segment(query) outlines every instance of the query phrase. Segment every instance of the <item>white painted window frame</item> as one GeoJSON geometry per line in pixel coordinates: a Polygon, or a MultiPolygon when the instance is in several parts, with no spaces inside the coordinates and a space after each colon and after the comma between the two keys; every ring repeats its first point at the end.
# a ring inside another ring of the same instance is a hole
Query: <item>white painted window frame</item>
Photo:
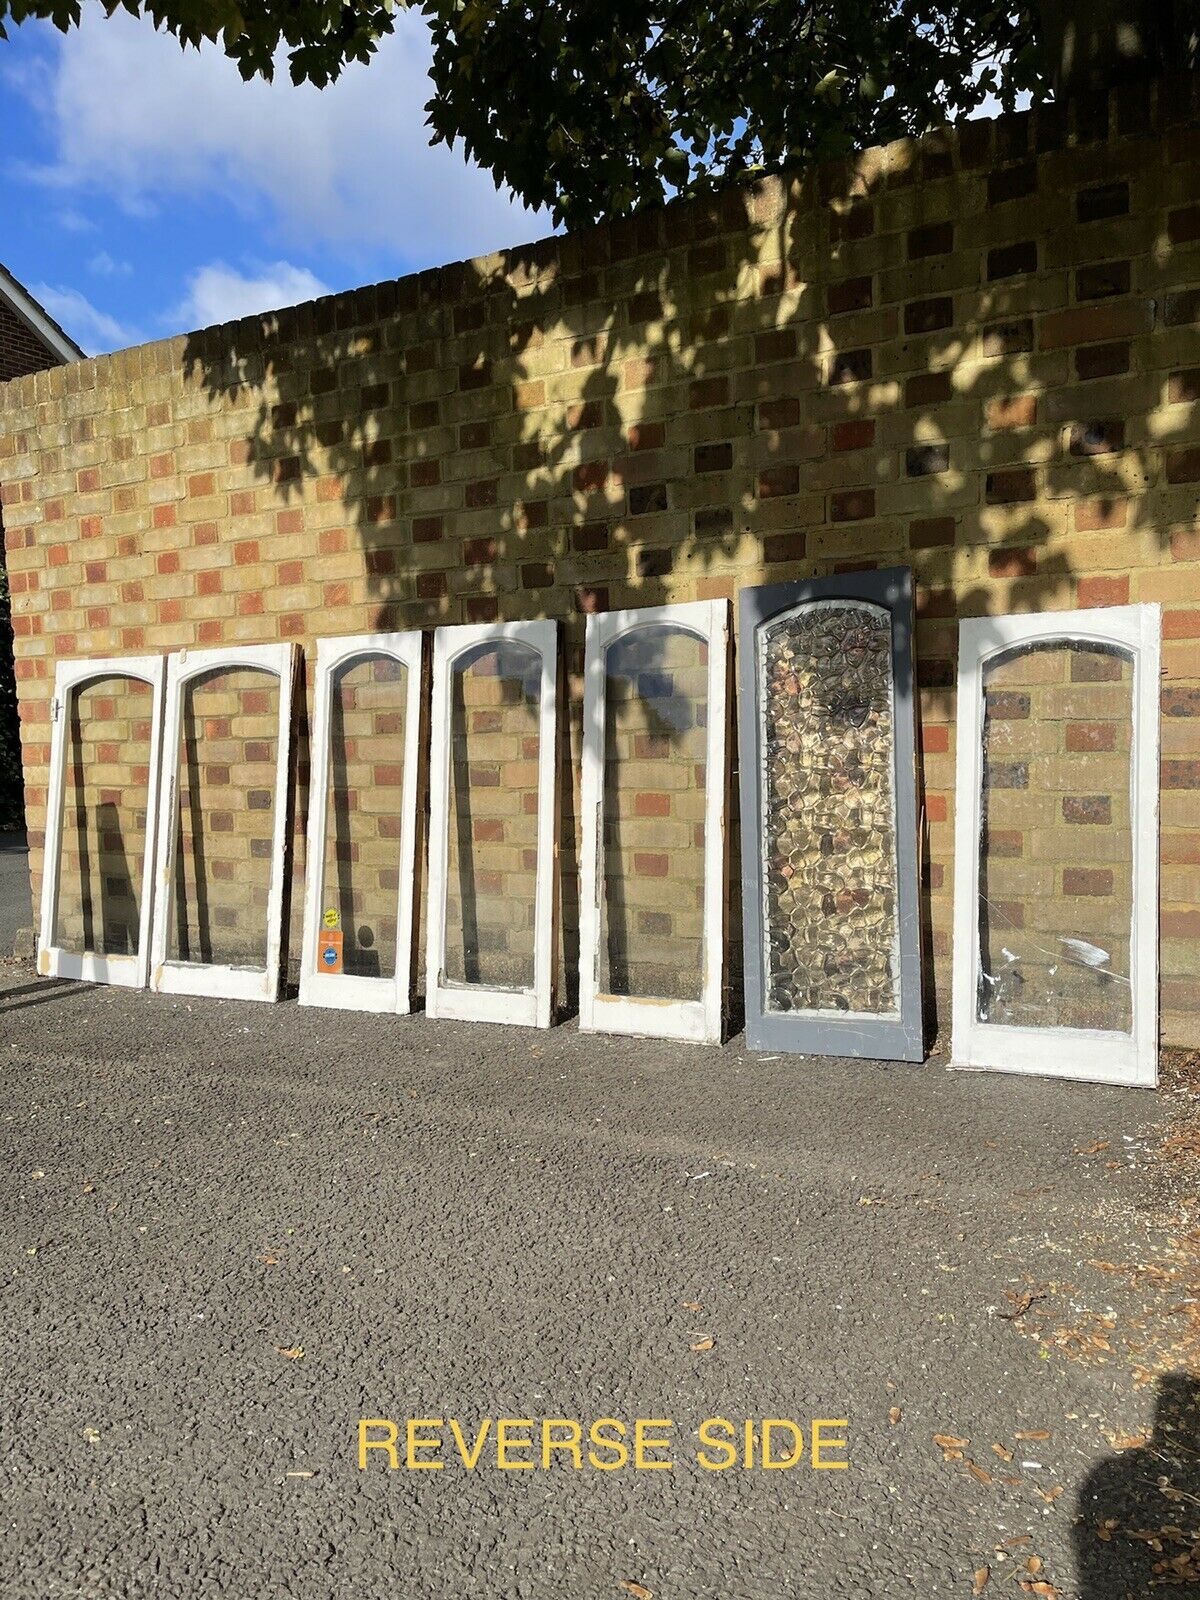
{"type": "Polygon", "coordinates": [[[161,783],[150,987],[157,992],[273,1002],[279,998],[282,934],[282,914],[288,858],[290,771],[294,690],[299,651],[293,643],[179,651],[168,658],[165,720],[162,752],[166,779],[161,783]],[[178,767],[183,697],[186,686],[196,677],[215,670],[256,669],[275,675],[279,683],[276,756],[272,822],[271,878],[267,909],[267,942],[264,969],[168,960],[167,951],[173,893],[176,823],[179,794],[178,767]]]}
{"type": "Polygon", "coordinates": [[[558,624],[552,621],[438,627],[434,635],[431,710],[429,861],[429,898],[426,951],[426,1011],[430,1017],[497,1022],[543,1028],[551,1025],[554,1001],[554,948],[558,838],[558,624]],[[534,986],[520,990],[447,982],[444,975],[447,896],[451,737],[450,683],[454,664],[465,651],[500,642],[520,643],[538,652],[540,661],[537,862],[535,892],[534,986]]]}
{"type": "Polygon", "coordinates": [[[40,911],[37,965],[39,974],[144,989],[149,972],[158,794],[160,778],[163,702],[166,662],[163,656],[140,656],[61,661],[56,664],[52,717],[51,765],[40,911]],[[53,943],[61,876],[61,855],[71,698],[90,682],[113,676],[146,683],[151,689],[151,728],[137,951],[134,955],[70,952],[53,943]]]}
{"type": "Polygon", "coordinates": [[[586,630],[581,802],[582,830],[579,1026],[581,1030],[719,1044],[721,1040],[725,941],[725,890],[727,851],[728,743],[727,720],[729,605],[726,599],[642,608],[589,615],[586,630]],[[603,855],[607,652],[618,641],[640,631],[665,626],[703,641],[708,647],[703,957],[701,999],[686,1001],[616,996],[600,991],[601,898],[604,880],[603,855]]]}
{"type": "Polygon", "coordinates": [[[956,857],[953,946],[953,1064],[961,1068],[995,1070],[1153,1088],[1157,1083],[1158,1005],[1158,870],[1160,639],[1160,608],[1156,603],[1068,612],[965,620],[961,623],[957,688],[956,857]],[[979,959],[978,907],[983,767],[983,670],[996,657],[1024,645],[1058,642],[1117,646],[1129,651],[1132,660],[1131,835],[1133,850],[1131,957],[1133,1024],[1129,1036],[1100,1030],[996,1025],[980,1022],[976,1015],[976,975],[979,959]]]}
{"type": "Polygon", "coordinates": [[[318,640],[307,828],[306,875],[299,1004],[380,1013],[407,1014],[411,1011],[416,943],[414,938],[420,787],[423,745],[424,635],[418,631],[370,634],[318,640]],[[323,923],[322,888],[327,831],[333,676],[356,659],[388,657],[406,668],[405,722],[399,844],[396,852],[399,875],[395,973],[389,977],[322,973],[317,966],[317,954],[323,923]]]}

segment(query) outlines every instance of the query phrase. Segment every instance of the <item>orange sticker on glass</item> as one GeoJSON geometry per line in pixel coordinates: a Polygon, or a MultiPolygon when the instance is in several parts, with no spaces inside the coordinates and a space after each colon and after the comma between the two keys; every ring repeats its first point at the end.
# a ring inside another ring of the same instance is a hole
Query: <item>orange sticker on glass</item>
{"type": "Polygon", "coordinates": [[[329,974],[339,974],[343,972],[343,933],[339,930],[322,930],[319,939],[317,957],[318,971],[329,974]]]}

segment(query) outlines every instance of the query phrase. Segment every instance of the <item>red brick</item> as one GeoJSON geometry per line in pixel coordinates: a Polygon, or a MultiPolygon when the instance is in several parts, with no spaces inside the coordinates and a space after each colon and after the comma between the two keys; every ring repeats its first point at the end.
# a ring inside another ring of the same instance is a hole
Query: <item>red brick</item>
{"type": "Polygon", "coordinates": [[[1069,722],[1066,727],[1065,738],[1065,749],[1071,753],[1085,753],[1108,752],[1115,750],[1115,724],[1108,722],[1093,723],[1077,722],[1069,722]]]}
{"type": "Polygon", "coordinates": [[[638,852],[634,856],[634,867],[636,875],[650,877],[667,877],[669,870],[669,857],[664,853],[638,852]]]}
{"type": "Polygon", "coordinates": [[[875,422],[871,419],[853,419],[832,424],[830,432],[830,447],[833,452],[841,452],[871,447],[875,441],[875,422]]]}
{"type": "Polygon", "coordinates": [[[1031,466],[988,472],[985,482],[985,493],[988,503],[999,504],[1026,502],[1036,498],[1037,488],[1036,472],[1031,466]]]}
{"type": "Polygon", "coordinates": [[[671,812],[671,798],[669,794],[661,792],[640,792],[635,797],[635,815],[642,817],[668,817],[671,812]]]}
{"type": "Polygon", "coordinates": [[[867,520],[875,515],[875,491],[870,488],[837,491],[830,495],[830,520],[835,523],[850,521],[867,520]]]}
{"type": "Polygon", "coordinates": [[[662,422],[631,424],[627,431],[627,444],[632,451],[639,451],[660,448],[665,440],[665,428],[662,422]]]}
{"type": "Polygon", "coordinates": [[[956,535],[956,523],[954,517],[949,515],[940,517],[916,519],[909,523],[909,545],[912,550],[953,546],[956,535]]]}
{"type": "Polygon", "coordinates": [[[985,419],[988,427],[996,430],[1032,426],[1037,423],[1037,396],[1030,394],[995,398],[988,402],[985,411],[985,419]]]}
{"type": "Polygon", "coordinates": [[[763,552],[765,561],[769,564],[781,564],[805,560],[806,550],[806,539],[804,533],[781,533],[766,537],[763,542],[763,552]]]}
{"type": "Polygon", "coordinates": [[[1037,570],[1036,551],[1026,546],[994,550],[989,555],[989,572],[992,577],[1000,579],[1015,579],[1033,576],[1037,570]]]}
{"type": "Polygon", "coordinates": [[[1106,496],[1092,499],[1076,501],[1073,510],[1075,529],[1080,532],[1122,529],[1126,526],[1128,506],[1124,498],[1106,496]]]}
{"type": "Polygon", "coordinates": [[[1062,891],[1065,896],[1081,896],[1090,897],[1111,895],[1113,891],[1113,871],[1107,868],[1068,868],[1063,869],[1062,891]]]}
{"type": "Polygon", "coordinates": [[[757,497],[763,499],[786,495],[796,494],[799,489],[799,468],[795,466],[785,466],[781,465],[763,469],[758,475],[757,484],[757,497]]]}
{"type": "Polygon", "coordinates": [[[1200,609],[1189,610],[1171,609],[1164,611],[1162,621],[1162,636],[1166,639],[1200,638],[1200,609]]]}
{"type": "Polygon", "coordinates": [[[1125,605],[1129,600],[1129,577],[1092,576],[1078,580],[1077,601],[1080,608],[1125,605]]]}
{"type": "Polygon", "coordinates": [[[1046,350],[1078,344],[1120,339],[1149,330],[1149,317],[1141,302],[1121,302],[1069,308],[1045,314],[1040,319],[1038,331],[1039,347],[1046,350]]]}

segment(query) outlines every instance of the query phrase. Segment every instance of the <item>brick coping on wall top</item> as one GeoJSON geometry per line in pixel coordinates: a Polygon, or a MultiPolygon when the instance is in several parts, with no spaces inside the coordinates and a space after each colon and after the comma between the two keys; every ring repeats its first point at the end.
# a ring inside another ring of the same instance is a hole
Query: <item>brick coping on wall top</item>
{"type": "Polygon", "coordinates": [[[268,311],[16,378],[0,386],[0,410],[82,392],[116,378],[167,372],[185,358],[197,360],[236,349],[276,348],[306,337],[319,337],[404,313],[436,308],[499,290],[518,295],[556,278],[566,279],[741,228],[769,225],[791,202],[816,200],[838,210],[852,209],[856,201],[954,173],[992,171],[1059,150],[1134,138],[1200,137],[1200,72],[1124,86],[1102,96],[955,124],[865,150],[850,158],[803,167],[792,173],[735,181],[711,196],[671,201],[621,218],[279,309],[268,311]]]}

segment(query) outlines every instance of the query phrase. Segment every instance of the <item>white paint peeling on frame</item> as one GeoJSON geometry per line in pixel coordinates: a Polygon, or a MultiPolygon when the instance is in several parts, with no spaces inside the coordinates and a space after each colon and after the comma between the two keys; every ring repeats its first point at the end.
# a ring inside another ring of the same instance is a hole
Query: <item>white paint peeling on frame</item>
{"type": "Polygon", "coordinates": [[[959,643],[953,951],[953,1064],[959,1067],[1047,1075],[1096,1082],[1152,1087],[1157,1085],[1160,609],[1155,603],[1069,612],[963,620],[959,643]],[[989,663],[1021,646],[1076,643],[1118,647],[1132,660],[1132,743],[1130,759],[1130,805],[1133,881],[1131,941],[1132,1030],[1127,1034],[1091,1029],[999,1025],[978,1020],[975,981],[980,959],[979,907],[983,761],[983,673],[989,663]]]}
{"type": "Polygon", "coordinates": [[[728,741],[727,731],[729,606],[725,599],[595,614],[587,617],[582,756],[582,847],[580,907],[580,1026],[581,1030],[712,1043],[721,1043],[725,934],[725,883],[727,859],[728,741]],[[607,995],[599,989],[604,818],[607,652],[614,644],[638,631],[665,627],[700,638],[708,647],[702,995],[693,1001],[607,995]]]}
{"type": "Polygon", "coordinates": [[[405,1014],[411,1010],[415,948],[414,927],[420,822],[420,786],[424,740],[424,636],[419,632],[397,632],[318,640],[306,852],[306,884],[299,997],[300,1004],[366,1011],[405,1014]],[[328,822],[332,694],[335,673],[351,664],[383,656],[402,664],[406,668],[403,770],[397,864],[399,876],[395,972],[390,978],[318,971],[318,949],[322,923],[321,896],[328,822]]]}
{"type": "Polygon", "coordinates": [[[499,1022],[542,1028],[550,1027],[553,1014],[558,858],[558,624],[550,620],[499,624],[450,626],[435,631],[430,721],[429,889],[426,954],[426,1011],[430,1017],[499,1022]],[[452,737],[451,681],[454,664],[466,651],[508,641],[534,650],[540,660],[537,831],[533,986],[525,989],[494,988],[481,983],[450,983],[445,974],[452,737]]]}
{"type": "Polygon", "coordinates": [[[61,661],[56,665],[47,824],[40,906],[37,968],[40,975],[145,988],[149,969],[156,831],[161,760],[163,694],[166,660],[162,656],[148,656],[61,661]],[[66,766],[69,747],[70,709],[74,697],[92,682],[113,677],[146,683],[151,689],[151,723],[143,857],[141,866],[138,942],[134,955],[67,951],[53,942],[56,927],[65,811],[66,766]]]}
{"type": "Polygon", "coordinates": [[[282,911],[288,862],[290,767],[295,679],[300,655],[295,644],[277,644],[174,652],[168,659],[165,726],[162,747],[166,781],[160,785],[157,854],[150,988],[160,992],[275,1002],[279,997],[282,937],[282,911]],[[272,823],[271,874],[266,916],[266,958],[263,968],[167,960],[167,946],[174,899],[173,888],[176,829],[179,799],[178,768],[184,690],[193,679],[209,672],[252,668],[275,675],[279,685],[272,823]]]}

